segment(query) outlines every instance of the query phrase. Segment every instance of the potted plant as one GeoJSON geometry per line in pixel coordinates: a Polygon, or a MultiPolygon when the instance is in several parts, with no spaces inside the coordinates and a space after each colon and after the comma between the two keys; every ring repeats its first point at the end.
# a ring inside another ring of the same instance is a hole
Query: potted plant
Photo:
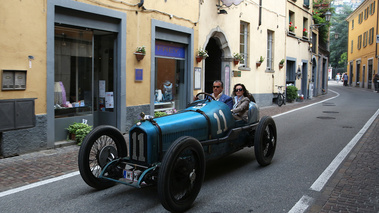
{"type": "Polygon", "coordinates": [[[202,59],[207,59],[205,58],[209,57],[208,52],[204,49],[200,48],[197,53],[196,59],[197,63],[201,62],[202,59]]]}
{"type": "Polygon", "coordinates": [[[307,37],[308,33],[307,29],[305,27],[303,30],[303,36],[306,37],[307,37]]]}
{"type": "Polygon", "coordinates": [[[259,67],[264,60],[264,57],[260,56],[259,62],[258,60],[256,63],[257,67],[259,67]]]}
{"type": "Polygon", "coordinates": [[[282,69],[284,65],[285,60],[283,58],[279,63],[279,69],[282,69]]]}
{"type": "Polygon", "coordinates": [[[289,31],[293,33],[296,28],[297,30],[297,27],[292,24],[294,23],[290,22],[289,25],[289,31]]]}
{"type": "Polygon", "coordinates": [[[243,62],[244,58],[243,58],[242,54],[238,53],[234,53],[233,56],[234,61],[234,65],[236,65],[240,62],[243,62]]]}
{"type": "Polygon", "coordinates": [[[286,97],[288,102],[292,102],[292,101],[296,100],[297,96],[298,96],[297,92],[298,90],[295,86],[291,85],[289,86],[287,86],[286,91],[286,97]]]}
{"type": "Polygon", "coordinates": [[[134,53],[136,57],[137,61],[139,61],[143,59],[146,53],[145,46],[140,46],[142,47],[137,47],[136,51],[134,53]]]}
{"type": "Polygon", "coordinates": [[[76,141],[79,144],[77,145],[81,145],[81,143],[87,134],[92,130],[92,126],[88,126],[90,125],[84,123],[80,123],[74,122],[74,123],[70,125],[67,129],[69,133],[69,138],[72,140],[76,141]]]}

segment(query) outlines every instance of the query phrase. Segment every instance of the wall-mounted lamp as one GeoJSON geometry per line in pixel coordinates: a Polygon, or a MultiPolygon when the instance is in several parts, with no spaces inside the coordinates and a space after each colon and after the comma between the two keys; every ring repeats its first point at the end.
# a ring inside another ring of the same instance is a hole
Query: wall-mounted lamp
{"type": "Polygon", "coordinates": [[[218,14],[227,14],[227,11],[223,9],[219,9],[218,12],[218,14]]]}
{"type": "Polygon", "coordinates": [[[223,9],[222,8],[223,4],[222,6],[220,0],[218,4],[216,4],[216,5],[218,13],[219,14],[227,14],[227,11],[223,9]]]}
{"type": "Polygon", "coordinates": [[[312,51],[313,44],[311,42],[309,45],[309,51],[313,52],[312,51]]]}

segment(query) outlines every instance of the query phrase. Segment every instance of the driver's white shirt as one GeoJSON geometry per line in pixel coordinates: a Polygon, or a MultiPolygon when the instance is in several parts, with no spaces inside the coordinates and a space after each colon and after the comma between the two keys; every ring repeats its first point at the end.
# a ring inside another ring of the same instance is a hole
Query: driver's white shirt
{"type": "Polygon", "coordinates": [[[219,100],[223,93],[221,92],[216,98],[213,92],[212,95],[215,99],[217,102],[219,100]]]}

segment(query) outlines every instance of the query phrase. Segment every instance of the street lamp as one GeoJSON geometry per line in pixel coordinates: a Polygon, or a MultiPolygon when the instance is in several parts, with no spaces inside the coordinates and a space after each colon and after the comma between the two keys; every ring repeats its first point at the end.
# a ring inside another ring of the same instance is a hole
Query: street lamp
{"type": "Polygon", "coordinates": [[[325,19],[326,23],[319,24],[315,24],[310,26],[311,30],[313,27],[319,27],[327,24],[330,20],[332,13],[329,11],[328,11],[323,15],[325,15],[325,19]]]}

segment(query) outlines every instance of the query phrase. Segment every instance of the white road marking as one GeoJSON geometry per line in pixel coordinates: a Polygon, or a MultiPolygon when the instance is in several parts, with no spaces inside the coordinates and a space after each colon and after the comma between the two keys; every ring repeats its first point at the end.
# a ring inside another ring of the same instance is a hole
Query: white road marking
{"type": "Polygon", "coordinates": [[[45,180],[30,184],[20,187],[5,191],[4,192],[0,192],[0,198],[5,196],[9,195],[26,190],[40,186],[48,184],[54,182],[58,181],[75,176],[79,174],[79,171],[77,171],[68,174],[53,178],[45,180]]]}
{"type": "Polygon", "coordinates": [[[331,100],[340,96],[340,94],[339,93],[329,89],[329,91],[333,92],[333,93],[337,94],[337,96],[326,99],[319,102],[318,102],[311,104],[298,108],[292,110],[279,114],[272,116],[272,118],[278,117],[283,115],[287,114],[303,109],[313,106],[317,104],[325,102],[331,100]]]}
{"type": "MultiPolygon", "coordinates": [[[[312,185],[310,189],[314,191],[320,192],[326,184],[330,178],[342,162],[355,146],[371,125],[379,114],[379,108],[374,115],[368,120],[364,126],[355,136],[344,148],[334,159],[330,164],[318,178],[312,185]]],[[[312,199],[308,199],[311,198],[305,195],[292,207],[292,209],[288,212],[295,213],[302,213],[306,211],[307,209],[311,204],[312,199]]]]}
{"type": "Polygon", "coordinates": [[[313,198],[312,198],[308,196],[304,195],[295,205],[288,213],[301,213],[305,211],[313,201],[313,198]]]}
{"type": "Polygon", "coordinates": [[[324,171],[319,177],[312,185],[310,189],[318,192],[321,191],[329,179],[342,162],[358,142],[368,129],[374,121],[379,114],[379,108],[374,115],[368,120],[364,126],[355,136],[344,148],[334,159],[331,163],[324,171]]]}

